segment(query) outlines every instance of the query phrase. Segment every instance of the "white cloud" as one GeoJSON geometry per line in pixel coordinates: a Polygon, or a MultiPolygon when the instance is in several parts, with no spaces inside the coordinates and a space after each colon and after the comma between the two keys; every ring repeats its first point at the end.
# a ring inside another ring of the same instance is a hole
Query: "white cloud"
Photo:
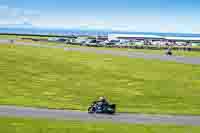
{"type": "Polygon", "coordinates": [[[9,25],[21,24],[26,23],[32,23],[33,20],[37,18],[39,18],[39,13],[35,11],[29,10],[25,10],[18,8],[12,8],[7,6],[1,5],[0,6],[0,26],[9,25]]]}
{"type": "Polygon", "coordinates": [[[54,11],[46,13],[42,12],[43,13],[33,10],[28,10],[17,8],[13,8],[6,6],[0,6],[0,26],[12,25],[17,24],[29,23],[35,26],[47,28],[85,28],[106,29],[110,29],[124,31],[130,31],[153,32],[183,32],[200,33],[200,29],[199,26],[197,17],[187,16],[179,16],[155,14],[153,16],[149,14],[133,13],[129,14],[123,13],[117,13],[113,14],[113,13],[94,14],[86,15],[88,13],[72,12],[67,12],[61,13],[54,11]]]}

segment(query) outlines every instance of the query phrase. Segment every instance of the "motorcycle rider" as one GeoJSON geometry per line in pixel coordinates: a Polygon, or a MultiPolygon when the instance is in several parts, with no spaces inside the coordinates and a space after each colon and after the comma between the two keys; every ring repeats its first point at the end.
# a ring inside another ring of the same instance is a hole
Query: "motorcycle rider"
{"type": "Polygon", "coordinates": [[[115,108],[116,108],[115,104],[110,104],[105,97],[100,97],[95,101],[94,101],[90,107],[88,109],[88,113],[99,113],[114,114],[115,112],[115,108]]]}
{"type": "Polygon", "coordinates": [[[167,55],[172,55],[172,48],[170,47],[169,46],[166,52],[167,55]]]}
{"type": "Polygon", "coordinates": [[[101,98],[100,96],[97,102],[97,103],[101,103],[103,105],[108,105],[109,104],[106,98],[102,96],[101,98]]]}
{"type": "Polygon", "coordinates": [[[95,102],[97,106],[95,107],[100,107],[102,109],[106,106],[110,105],[109,104],[106,98],[102,96],[100,97],[99,98],[96,102],[95,102]]]}

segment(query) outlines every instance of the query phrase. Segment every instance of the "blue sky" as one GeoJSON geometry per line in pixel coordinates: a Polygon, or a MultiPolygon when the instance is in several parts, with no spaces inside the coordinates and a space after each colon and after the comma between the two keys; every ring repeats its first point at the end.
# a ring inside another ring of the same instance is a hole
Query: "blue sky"
{"type": "Polygon", "coordinates": [[[17,24],[30,23],[35,26],[41,27],[52,28],[81,28],[86,27],[100,29],[110,29],[127,31],[158,32],[170,32],[193,33],[200,33],[200,15],[197,13],[200,12],[200,0],[0,0],[0,25],[5,27],[9,25],[17,24]]]}

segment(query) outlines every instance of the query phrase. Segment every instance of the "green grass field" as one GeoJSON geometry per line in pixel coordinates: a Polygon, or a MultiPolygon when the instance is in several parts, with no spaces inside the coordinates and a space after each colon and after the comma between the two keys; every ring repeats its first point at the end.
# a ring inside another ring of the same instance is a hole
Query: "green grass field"
{"type": "Polygon", "coordinates": [[[21,43],[27,43],[31,44],[29,43],[36,44],[47,45],[51,46],[55,46],[59,45],[60,46],[61,45],[66,46],[66,44],[61,42],[45,42],[39,41],[25,40],[16,40],[16,42],[21,43]]]}
{"type": "Polygon", "coordinates": [[[106,122],[107,123],[99,122],[94,123],[88,122],[68,121],[49,120],[43,119],[13,118],[0,118],[0,128],[2,133],[54,133],[117,133],[115,132],[122,133],[161,133],[159,132],[166,133],[199,133],[200,131],[200,127],[188,126],[173,126],[153,125],[134,125],[130,124],[116,123],[114,124],[106,122]]]}
{"type": "Polygon", "coordinates": [[[100,55],[87,53],[73,52],[67,52],[62,49],[39,48],[35,48],[28,46],[16,46],[12,47],[7,45],[0,45],[0,105],[12,105],[29,106],[49,108],[59,108],[85,110],[91,102],[99,96],[103,95],[109,98],[110,101],[117,104],[118,111],[123,112],[151,113],[168,114],[200,114],[200,103],[198,100],[200,96],[200,69],[199,65],[193,65],[179,64],[172,62],[166,62],[151,60],[135,59],[131,58],[106,55],[100,55]]]}
{"type": "Polygon", "coordinates": [[[40,39],[46,39],[50,37],[44,36],[30,36],[26,35],[28,36],[24,35],[6,35],[0,34],[0,39],[14,39],[27,38],[40,39]]]}

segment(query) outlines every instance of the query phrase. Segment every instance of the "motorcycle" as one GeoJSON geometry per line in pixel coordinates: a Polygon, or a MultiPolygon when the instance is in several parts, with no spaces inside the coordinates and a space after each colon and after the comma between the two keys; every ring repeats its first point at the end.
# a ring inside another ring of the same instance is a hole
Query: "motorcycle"
{"type": "Polygon", "coordinates": [[[168,48],[166,52],[164,53],[168,56],[172,56],[173,53],[172,52],[171,48],[168,48]]]}
{"type": "Polygon", "coordinates": [[[173,55],[172,51],[169,51],[169,50],[164,53],[169,56],[173,55]]]}
{"type": "Polygon", "coordinates": [[[101,105],[97,104],[99,103],[93,102],[92,104],[88,109],[88,113],[93,114],[93,113],[102,114],[114,114],[116,111],[116,105],[115,104],[101,105]]]}
{"type": "Polygon", "coordinates": [[[171,56],[172,54],[172,52],[166,52],[166,55],[171,56]]]}

